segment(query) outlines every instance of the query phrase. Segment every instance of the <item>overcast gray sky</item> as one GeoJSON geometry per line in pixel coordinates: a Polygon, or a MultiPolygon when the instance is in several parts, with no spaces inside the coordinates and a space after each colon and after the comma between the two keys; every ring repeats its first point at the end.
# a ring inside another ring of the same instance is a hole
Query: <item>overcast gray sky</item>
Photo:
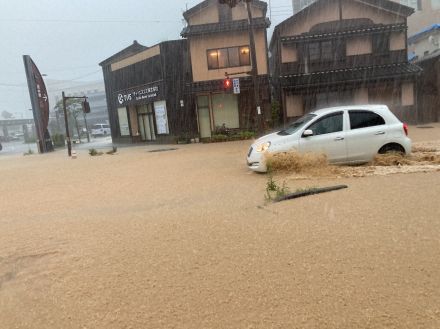
{"type": "MultiPolygon", "coordinates": [[[[12,113],[17,117],[31,117],[29,96],[23,64],[22,55],[30,55],[43,74],[47,74],[47,79],[82,81],[91,81],[102,80],[102,72],[98,63],[131,44],[135,40],[144,45],[149,46],[165,40],[179,39],[183,25],[182,13],[186,7],[191,8],[202,0],[39,0],[0,0],[0,38],[2,45],[0,53],[0,113],[5,110],[12,113]]],[[[292,14],[291,0],[271,0],[272,14],[272,27],[268,33],[269,40],[274,26],[292,14]]]]}

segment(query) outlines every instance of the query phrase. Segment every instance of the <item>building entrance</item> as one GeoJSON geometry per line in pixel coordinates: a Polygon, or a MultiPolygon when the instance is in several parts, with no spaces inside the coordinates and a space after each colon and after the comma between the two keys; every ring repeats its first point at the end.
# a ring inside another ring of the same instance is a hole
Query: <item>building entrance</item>
{"type": "Polygon", "coordinates": [[[147,105],[137,107],[138,123],[140,135],[142,141],[152,141],[156,140],[156,132],[154,122],[154,115],[152,107],[152,103],[147,105]]]}

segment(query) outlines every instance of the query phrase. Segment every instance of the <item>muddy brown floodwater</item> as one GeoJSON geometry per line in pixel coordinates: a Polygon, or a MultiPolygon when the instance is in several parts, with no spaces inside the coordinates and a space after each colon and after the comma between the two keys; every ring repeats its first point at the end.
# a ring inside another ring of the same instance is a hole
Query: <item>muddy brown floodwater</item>
{"type": "MultiPolygon", "coordinates": [[[[348,189],[275,204],[264,203],[267,176],[249,172],[244,164],[249,141],[217,144],[179,145],[175,151],[149,153],[155,146],[121,148],[116,155],[89,156],[86,151],[79,151],[77,159],[68,159],[64,151],[41,155],[0,157],[0,328],[247,328],[440,328],[440,172],[436,169],[407,173],[335,176],[295,179],[285,175],[276,178],[286,181],[290,189],[346,184],[348,189]]],[[[429,128],[411,128],[410,133],[415,142],[430,148],[440,142],[440,124],[429,128]]]]}

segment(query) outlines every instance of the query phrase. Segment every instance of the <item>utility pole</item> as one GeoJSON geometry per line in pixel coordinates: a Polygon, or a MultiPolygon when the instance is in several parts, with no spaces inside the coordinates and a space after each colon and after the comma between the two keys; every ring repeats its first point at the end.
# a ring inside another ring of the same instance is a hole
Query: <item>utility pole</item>
{"type": "Polygon", "coordinates": [[[90,136],[88,127],[86,117],[86,113],[87,112],[83,111],[83,116],[86,129],[87,139],[88,143],[90,143],[90,136]]]}
{"type": "Polygon", "coordinates": [[[262,117],[261,119],[262,114],[261,110],[259,94],[258,69],[254,33],[253,17],[250,4],[252,0],[246,0],[246,4],[248,15],[249,33],[250,45],[251,49],[252,75],[254,94],[254,98],[257,116],[256,115],[257,121],[257,128],[261,133],[263,129],[262,122],[262,117]]]}
{"type": "Polygon", "coordinates": [[[261,132],[263,131],[262,119],[262,115],[259,94],[258,69],[256,51],[254,32],[254,27],[253,18],[252,14],[251,7],[252,0],[218,0],[220,4],[228,4],[232,8],[236,6],[240,1],[244,1],[247,9],[248,19],[248,25],[250,45],[251,59],[251,73],[253,85],[254,95],[254,99],[256,114],[256,123],[258,131],[261,132]]]}
{"type": "Polygon", "coordinates": [[[66,138],[68,151],[68,155],[70,158],[71,154],[72,148],[71,142],[69,129],[68,125],[68,121],[66,105],[66,99],[64,91],[62,93],[63,107],[65,124],[66,132],[66,138]]]}
{"type": "MultiPolygon", "coordinates": [[[[72,154],[72,147],[68,123],[67,113],[66,102],[67,99],[84,99],[83,106],[83,112],[84,114],[90,112],[90,107],[87,101],[87,97],[86,96],[76,97],[66,97],[64,91],[62,93],[63,107],[65,123],[66,131],[66,138],[68,150],[68,156],[70,157],[72,154]]],[[[89,140],[89,136],[88,135],[88,141],[91,141],[89,140]]],[[[88,134],[88,129],[87,131],[87,136],[88,134]]]]}

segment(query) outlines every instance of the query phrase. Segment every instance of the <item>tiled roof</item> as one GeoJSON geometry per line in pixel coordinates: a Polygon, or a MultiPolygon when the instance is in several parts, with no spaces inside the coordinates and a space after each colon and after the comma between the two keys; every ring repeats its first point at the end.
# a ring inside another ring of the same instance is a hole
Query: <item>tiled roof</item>
{"type": "MultiPolygon", "coordinates": [[[[182,31],[181,34],[182,37],[186,37],[196,35],[200,35],[207,34],[228,32],[235,31],[241,31],[248,30],[248,20],[239,20],[233,21],[216,23],[197,25],[193,25],[185,27],[182,31]]],[[[254,28],[268,28],[270,25],[270,21],[268,18],[264,18],[253,18],[254,28]]]]}
{"type": "MultiPolygon", "coordinates": [[[[398,15],[402,15],[408,17],[414,13],[414,8],[409,7],[390,0],[350,0],[360,3],[377,8],[377,9],[387,11],[398,15]]],[[[275,27],[272,39],[270,45],[271,50],[276,40],[279,35],[280,31],[283,27],[291,25],[301,17],[310,15],[319,5],[319,4],[326,3],[337,5],[337,1],[333,0],[317,0],[317,1],[290,17],[283,21],[275,27]]]]}
{"type": "Polygon", "coordinates": [[[298,41],[303,41],[315,39],[319,39],[332,38],[340,36],[350,35],[357,34],[366,34],[379,33],[385,31],[393,32],[394,31],[405,31],[407,28],[406,24],[400,24],[380,25],[376,24],[374,25],[360,27],[353,29],[346,29],[335,32],[327,33],[304,33],[304,34],[287,37],[281,37],[281,42],[298,41]]]}
{"type": "MultiPolygon", "coordinates": [[[[201,11],[206,8],[213,4],[218,4],[218,0],[207,0],[200,2],[200,3],[184,12],[183,15],[186,20],[188,20],[190,16],[201,11]]],[[[267,7],[267,3],[262,1],[257,0],[253,0],[252,3],[254,7],[262,9],[264,13],[264,15],[266,15],[267,7]]]]}

